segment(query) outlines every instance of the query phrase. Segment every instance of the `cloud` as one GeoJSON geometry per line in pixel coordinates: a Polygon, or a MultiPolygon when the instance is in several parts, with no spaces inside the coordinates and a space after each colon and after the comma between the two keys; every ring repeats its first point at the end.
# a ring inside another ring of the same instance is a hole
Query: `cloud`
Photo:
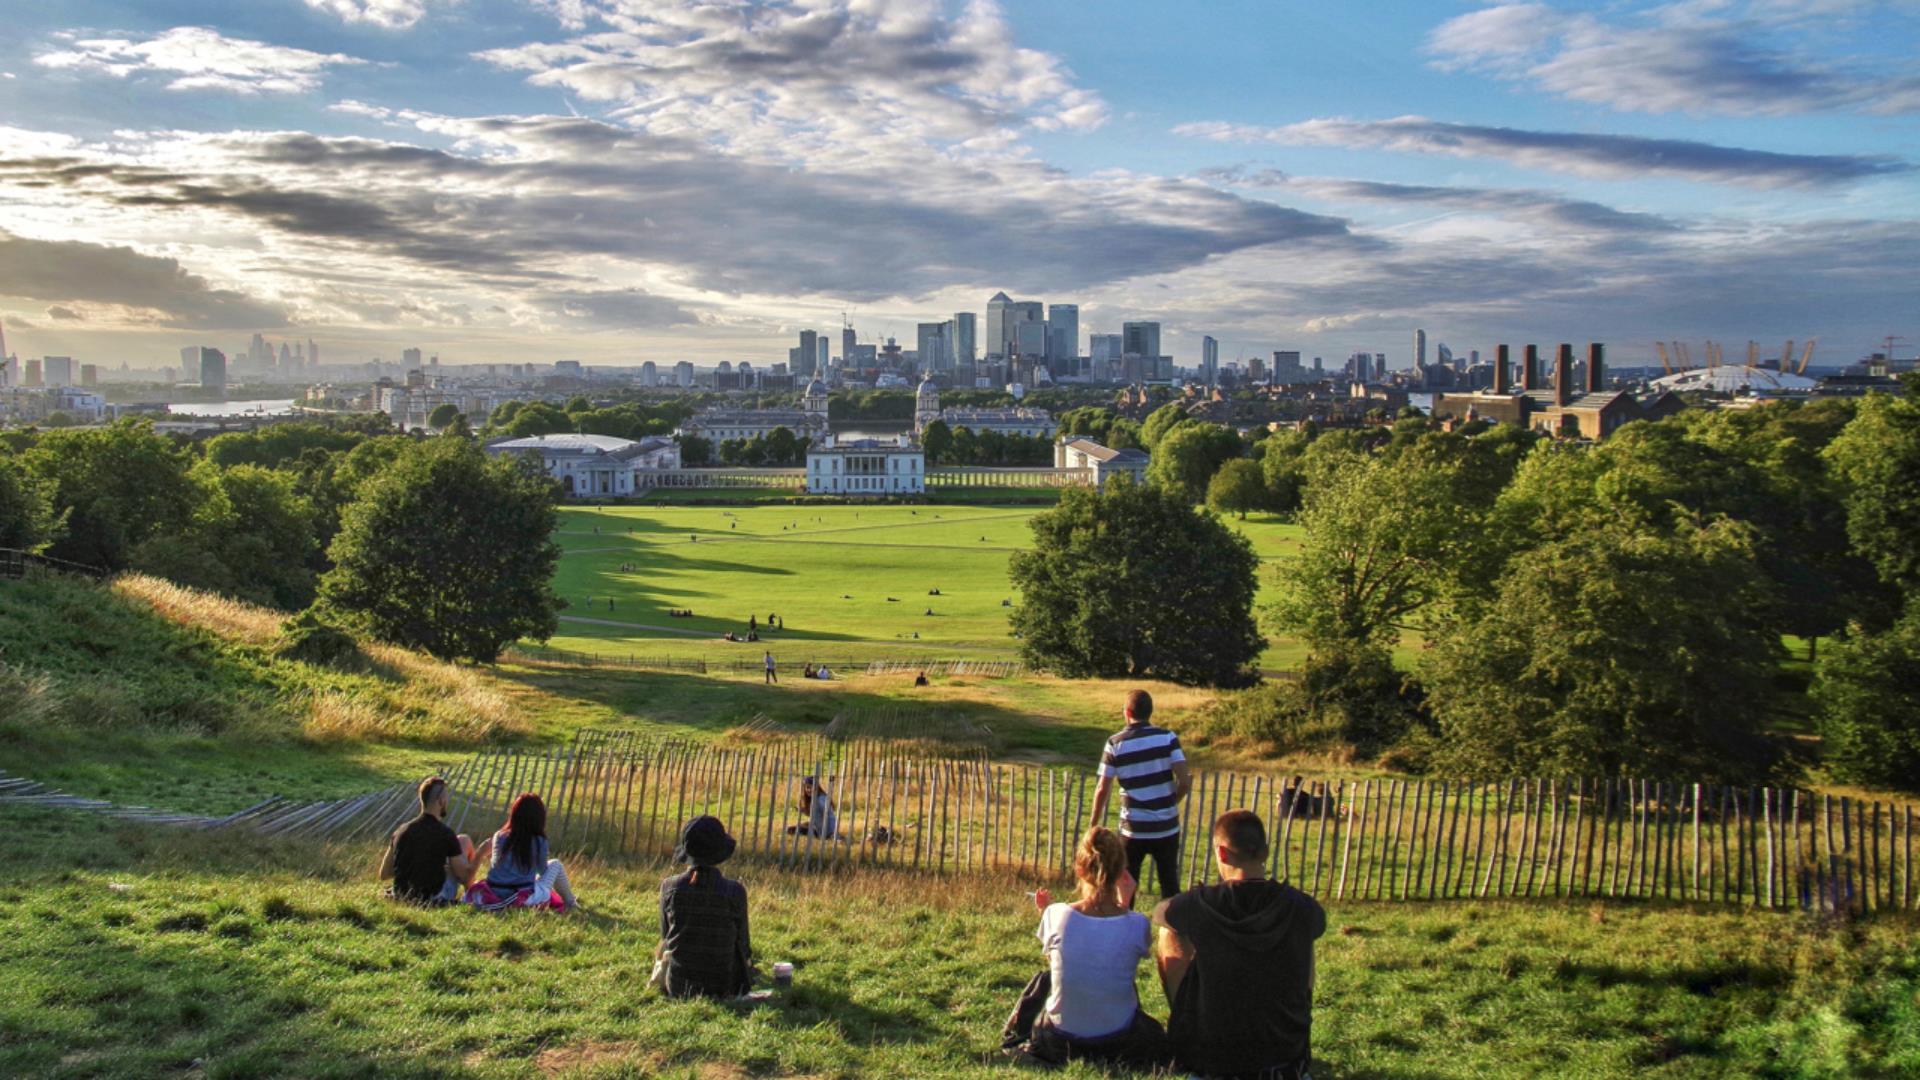
{"type": "Polygon", "coordinates": [[[1261,127],[1214,122],[1187,123],[1173,129],[1176,134],[1228,142],[1371,148],[1459,157],[1490,157],[1522,166],[1606,179],[1635,179],[1652,175],[1765,189],[1823,187],[1913,171],[1912,164],[1881,156],[1788,154],[1685,140],[1619,135],[1545,131],[1448,123],[1415,115],[1375,121],[1319,118],[1280,127],[1261,127]]]}
{"type": "Polygon", "coordinates": [[[1276,170],[1236,168],[1202,170],[1201,177],[1230,185],[1284,189],[1327,201],[1397,205],[1420,204],[1491,213],[1534,221],[1568,231],[1619,232],[1673,231],[1679,226],[1660,215],[1624,211],[1595,202],[1570,198],[1550,192],[1530,189],[1414,185],[1328,177],[1292,177],[1276,170]]]}
{"type": "MultiPolygon", "coordinates": [[[[349,23],[362,22],[389,29],[403,29],[411,27],[424,17],[427,8],[434,0],[305,0],[308,6],[335,16],[349,23]]],[[[451,5],[460,0],[438,0],[451,5]]]]}
{"type": "Polygon", "coordinates": [[[33,62],[48,68],[99,73],[122,79],[138,73],[156,73],[170,78],[168,90],[214,90],[241,94],[302,93],[317,89],[327,68],[363,63],[355,58],[339,54],[326,54],[250,40],[230,38],[206,27],[177,27],[142,41],[123,38],[72,39],[62,48],[39,53],[33,62]]]}
{"type": "Polygon", "coordinates": [[[1541,3],[1502,4],[1452,18],[1431,32],[1426,47],[1442,69],[1479,71],[1508,81],[1523,81],[1560,96],[1625,111],[1777,115],[1838,110],[1896,114],[1920,111],[1920,78],[1891,65],[1883,75],[1855,59],[1842,68],[1822,63],[1772,42],[1795,43],[1831,26],[1832,17],[1869,6],[1845,1],[1825,4],[1729,3],[1663,5],[1641,12],[1640,25],[1608,21],[1594,14],[1565,12],[1541,3]]]}
{"type": "Polygon", "coordinates": [[[47,308],[46,312],[49,318],[57,320],[84,321],[86,316],[70,307],[55,305],[47,308]]]}
{"type": "Polygon", "coordinates": [[[570,0],[546,4],[566,27],[587,31],[560,41],[486,50],[477,57],[504,70],[525,72],[533,85],[564,89],[588,101],[613,104],[620,119],[659,134],[695,135],[773,158],[836,156],[844,161],[884,154],[918,158],[921,167],[939,167],[941,154],[924,140],[1004,150],[1010,133],[1021,129],[1090,130],[1103,124],[1108,110],[1096,93],[1078,86],[1057,56],[1018,46],[997,5],[975,0],[951,19],[934,0],[880,4],[864,0],[749,0],[725,5],[696,0],[570,0]]]}
{"type": "Polygon", "coordinates": [[[52,185],[79,206],[150,213],[271,239],[302,258],[340,265],[411,267],[493,288],[630,286],[649,278],[714,295],[822,296],[861,301],[923,294],[960,284],[1000,282],[1030,290],[1071,289],[1187,267],[1247,246],[1286,243],[1301,249],[1359,247],[1343,221],[1234,195],[1198,181],[1124,175],[1077,179],[1030,163],[959,172],[907,185],[877,185],[869,176],[745,161],[693,143],[574,117],[441,119],[420,122],[473,152],[295,133],[161,134],[120,154],[0,160],[0,190],[10,183],[52,185]]]}
{"type": "Polygon", "coordinates": [[[57,303],[48,314],[57,319],[70,317],[55,312],[97,305],[113,306],[132,314],[138,320],[175,328],[230,329],[286,325],[285,311],[235,291],[217,288],[183,269],[175,259],[145,255],[128,248],[73,241],[38,240],[0,231],[0,295],[57,303]]]}

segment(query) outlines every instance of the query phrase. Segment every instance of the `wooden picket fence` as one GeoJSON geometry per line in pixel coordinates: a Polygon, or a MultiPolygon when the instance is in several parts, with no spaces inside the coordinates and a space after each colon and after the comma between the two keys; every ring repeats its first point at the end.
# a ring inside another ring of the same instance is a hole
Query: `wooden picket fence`
{"type": "MultiPolygon", "coordinates": [[[[758,654],[711,661],[697,658],[649,656],[637,654],[591,653],[549,647],[509,646],[500,653],[502,662],[560,664],[571,666],[671,672],[757,674],[764,669],[764,658],[758,654]]],[[[910,675],[921,671],[931,676],[970,676],[992,678],[1008,678],[1023,674],[1026,666],[1019,661],[966,659],[920,659],[848,660],[832,659],[830,664],[838,673],[859,672],[868,675],[910,675]]],[[[780,673],[797,675],[805,670],[807,659],[777,661],[776,668],[780,673]]],[[[803,642],[784,642],[770,638],[766,641],[752,644],[789,652],[805,646],[803,642]]],[[[831,650],[821,649],[823,656],[831,650]]]]}
{"type": "MultiPolygon", "coordinates": [[[[1253,807],[1270,828],[1270,872],[1327,899],[1384,901],[1556,897],[1706,901],[1762,908],[1866,912],[1915,909],[1913,838],[1915,807],[1785,789],[1629,780],[1512,780],[1488,783],[1418,780],[1288,780],[1249,773],[1198,771],[1183,810],[1181,878],[1188,885],[1216,879],[1206,828],[1226,808],[1253,807]]],[[[555,847],[594,856],[665,857],[685,820],[710,813],[728,823],[746,857],[806,868],[878,866],[937,873],[992,871],[1054,881],[1069,877],[1073,847],[1089,820],[1095,779],[1085,770],[990,762],[976,755],[931,759],[921,746],[888,740],[792,738],[739,747],[652,740],[633,732],[595,730],[562,749],[530,753],[504,749],[480,754],[454,772],[456,828],[495,829],[514,793],[537,790],[547,801],[555,847]],[[797,801],[802,776],[821,777],[838,806],[838,834],[830,839],[787,830],[808,820],[797,801]]],[[[412,811],[403,804],[389,826],[412,811]]]]}

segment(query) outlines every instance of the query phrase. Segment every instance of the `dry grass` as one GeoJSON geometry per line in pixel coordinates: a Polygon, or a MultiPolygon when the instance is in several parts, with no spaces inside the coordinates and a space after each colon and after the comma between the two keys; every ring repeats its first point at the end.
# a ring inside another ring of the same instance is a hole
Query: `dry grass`
{"type": "MultiPolygon", "coordinates": [[[[433,659],[397,646],[362,642],[360,662],[343,665],[339,673],[327,668],[308,697],[299,721],[302,734],[312,740],[330,743],[403,740],[444,745],[474,745],[527,730],[527,723],[494,676],[477,669],[433,659]]],[[[112,582],[115,594],[143,605],[170,622],[206,630],[231,644],[270,650],[280,638],[286,613],[229,599],[146,575],[126,574],[112,582]]]]}
{"type": "Polygon", "coordinates": [[[140,601],[166,620],[182,625],[200,627],[230,641],[261,647],[270,646],[280,633],[280,625],[288,616],[280,612],[178,585],[157,577],[132,573],[120,575],[112,582],[111,589],[120,597],[140,601]]]}

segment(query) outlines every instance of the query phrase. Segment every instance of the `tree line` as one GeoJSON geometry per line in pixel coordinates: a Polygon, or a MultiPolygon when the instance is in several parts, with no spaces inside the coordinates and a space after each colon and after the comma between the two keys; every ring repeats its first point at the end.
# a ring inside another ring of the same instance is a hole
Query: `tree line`
{"type": "Polygon", "coordinates": [[[1259,432],[1250,440],[1164,405],[1135,428],[1099,409],[1063,419],[1063,429],[1122,431],[1153,453],[1146,490],[1075,491],[1035,523],[1036,549],[1014,556],[1012,572],[1026,599],[1013,620],[1030,663],[1076,675],[1150,674],[1226,686],[1252,683],[1264,631],[1305,642],[1302,670],[1249,692],[1233,714],[1242,733],[1280,745],[1310,733],[1446,775],[1654,775],[1737,780],[1775,779],[1802,766],[1778,732],[1809,719],[1822,737],[1822,762],[1836,779],[1913,788],[1920,779],[1920,464],[1920,402],[1911,394],[1707,410],[1627,426],[1599,445],[1546,441],[1511,426],[1474,423],[1451,431],[1415,412],[1362,430],[1259,432]],[[1300,556],[1274,561],[1270,602],[1255,609],[1258,564],[1244,540],[1196,503],[1220,513],[1288,514],[1304,531],[1300,556]]]}
{"type": "Polygon", "coordinates": [[[549,587],[559,550],[552,541],[559,490],[536,461],[488,457],[472,435],[408,436],[370,425],[280,424],[199,441],[156,433],[149,420],[127,419],[102,428],[7,432],[0,440],[0,544],[110,571],[137,571],[302,615],[290,621],[288,646],[324,655],[350,647],[349,631],[427,651],[442,658],[490,661],[510,641],[551,636],[560,602],[549,587]]]}

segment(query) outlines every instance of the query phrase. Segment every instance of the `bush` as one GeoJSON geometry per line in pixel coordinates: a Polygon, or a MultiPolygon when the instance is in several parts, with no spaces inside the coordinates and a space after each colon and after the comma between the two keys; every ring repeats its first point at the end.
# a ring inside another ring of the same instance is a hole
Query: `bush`
{"type": "Polygon", "coordinates": [[[275,656],[318,666],[339,667],[360,657],[358,644],[351,634],[323,620],[310,608],[282,624],[281,633],[273,648],[275,656]]]}
{"type": "Polygon", "coordinates": [[[1390,656],[1382,649],[1358,648],[1345,650],[1320,650],[1310,653],[1298,679],[1270,682],[1238,693],[1223,694],[1208,706],[1201,723],[1209,733],[1254,741],[1279,754],[1349,750],[1365,756],[1376,756],[1401,741],[1415,726],[1421,714],[1422,695],[1418,687],[1393,667],[1390,656]]]}

